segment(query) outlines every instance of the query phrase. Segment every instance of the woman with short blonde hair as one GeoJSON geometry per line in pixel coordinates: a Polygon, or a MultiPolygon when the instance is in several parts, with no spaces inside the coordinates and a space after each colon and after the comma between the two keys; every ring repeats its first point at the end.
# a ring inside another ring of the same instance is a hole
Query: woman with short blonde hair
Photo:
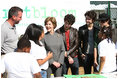
{"type": "Polygon", "coordinates": [[[54,27],[54,30],[57,26],[57,22],[55,17],[47,17],[45,20],[45,26],[49,20],[50,21],[51,21],[54,27]]]}
{"type": "Polygon", "coordinates": [[[55,77],[60,77],[62,73],[62,66],[64,62],[65,47],[64,46],[63,37],[59,34],[54,31],[55,27],[56,29],[57,23],[55,17],[48,17],[46,18],[44,23],[47,31],[47,33],[45,33],[45,36],[43,40],[41,41],[43,42],[47,52],[50,51],[53,53],[53,59],[52,57],[49,61],[49,67],[47,71],[47,77],[50,78],[50,75],[53,74],[54,74],[55,77]]]}

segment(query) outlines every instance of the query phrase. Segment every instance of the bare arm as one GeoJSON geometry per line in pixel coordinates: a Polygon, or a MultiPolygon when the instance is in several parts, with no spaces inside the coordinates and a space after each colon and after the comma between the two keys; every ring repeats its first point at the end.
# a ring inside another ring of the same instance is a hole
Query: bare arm
{"type": "Polygon", "coordinates": [[[34,78],[42,78],[41,74],[40,73],[40,72],[33,74],[34,76],[34,78]]]}
{"type": "Polygon", "coordinates": [[[94,65],[97,66],[98,65],[97,60],[97,48],[94,48],[94,65]]]}
{"type": "Polygon", "coordinates": [[[39,59],[37,60],[39,65],[42,65],[43,64],[51,58],[53,57],[53,53],[51,52],[49,52],[46,58],[42,59],[39,59]]]}
{"type": "Polygon", "coordinates": [[[99,70],[99,74],[101,74],[101,72],[104,66],[105,61],[105,57],[100,57],[100,65],[99,70]]]}

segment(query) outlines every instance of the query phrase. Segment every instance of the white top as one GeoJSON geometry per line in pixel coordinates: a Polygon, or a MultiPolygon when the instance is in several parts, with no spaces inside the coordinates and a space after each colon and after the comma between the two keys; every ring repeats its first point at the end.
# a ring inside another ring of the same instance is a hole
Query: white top
{"type": "Polygon", "coordinates": [[[2,67],[1,65],[2,69],[2,72],[0,73],[4,73],[6,71],[8,74],[8,78],[33,78],[33,74],[35,74],[41,71],[41,70],[36,60],[35,58],[34,60],[34,57],[28,53],[16,52],[12,52],[7,54],[2,58],[2,65],[1,63],[2,67]]]}
{"type": "MultiPolygon", "coordinates": [[[[30,53],[37,59],[42,59],[46,58],[47,54],[46,55],[46,51],[44,47],[45,46],[40,46],[36,44],[34,44],[36,43],[30,40],[31,44],[31,48],[30,53]]],[[[42,69],[47,70],[48,66],[48,61],[46,62],[42,65],[39,67],[42,69]]],[[[44,45],[41,43],[40,41],[41,45],[44,45]]]]}
{"type": "Polygon", "coordinates": [[[107,40],[109,39],[105,39],[99,43],[98,48],[99,56],[102,57],[106,57],[104,66],[101,72],[104,73],[108,73],[116,70],[116,52],[117,52],[115,48],[115,44],[113,42],[109,41],[109,44],[107,40]]]}

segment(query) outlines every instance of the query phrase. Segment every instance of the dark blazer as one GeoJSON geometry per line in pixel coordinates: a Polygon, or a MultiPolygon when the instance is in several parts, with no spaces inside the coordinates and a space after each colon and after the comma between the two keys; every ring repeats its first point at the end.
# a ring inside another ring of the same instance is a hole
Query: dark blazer
{"type": "MultiPolygon", "coordinates": [[[[78,49],[81,56],[82,52],[84,54],[86,54],[88,46],[88,26],[86,24],[80,27],[78,32],[79,36],[79,49],[78,49]]],[[[97,46],[99,42],[98,35],[99,29],[97,27],[93,26],[93,36],[94,44],[94,48],[97,48],[97,46]]]]}
{"type": "Polygon", "coordinates": [[[67,51],[67,55],[71,55],[69,56],[74,57],[77,55],[78,55],[78,33],[77,29],[76,29],[72,27],[70,29],[69,42],[69,47],[70,47],[68,51],[67,50],[66,37],[65,34],[64,25],[55,31],[58,32],[56,33],[62,34],[64,42],[65,48],[66,52],[67,51]]]}

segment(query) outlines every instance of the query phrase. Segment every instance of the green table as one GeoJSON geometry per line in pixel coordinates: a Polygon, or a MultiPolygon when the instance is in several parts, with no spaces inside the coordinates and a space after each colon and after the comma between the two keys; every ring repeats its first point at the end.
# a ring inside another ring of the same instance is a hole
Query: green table
{"type": "Polygon", "coordinates": [[[108,78],[103,76],[102,75],[96,74],[95,74],[87,74],[83,75],[64,75],[65,78],[108,78]]]}

